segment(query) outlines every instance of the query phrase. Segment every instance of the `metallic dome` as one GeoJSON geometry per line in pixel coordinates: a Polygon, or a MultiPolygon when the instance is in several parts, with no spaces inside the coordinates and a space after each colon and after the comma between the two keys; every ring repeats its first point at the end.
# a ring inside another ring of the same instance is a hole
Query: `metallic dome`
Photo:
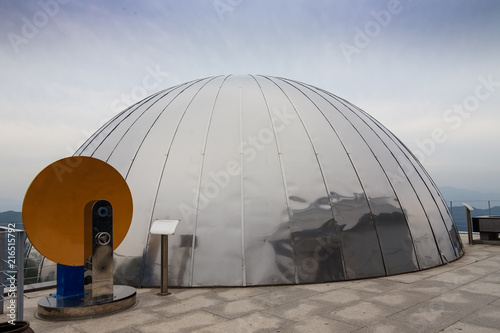
{"type": "Polygon", "coordinates": [[[134,214],[129,233],[115,253],[115,278],[117,282],[141,286],[160,285],[160,237],[149,233],[151,223],[158,219],[181,219],[176,234],[169,237],[169,284],[176,286],[232,286],[294,284],[346,280],[391,275],[434,267],[463,256],[463,247],[449,212],[433,181],[409,150],[387,129],[365,112],[344,100],[321,89],[289,79],[257,75],[205,77],[157,93],[126,109],[96,132],[75,154],[100,158],[115,167],[129,184],[134,199],[134,214]]]}

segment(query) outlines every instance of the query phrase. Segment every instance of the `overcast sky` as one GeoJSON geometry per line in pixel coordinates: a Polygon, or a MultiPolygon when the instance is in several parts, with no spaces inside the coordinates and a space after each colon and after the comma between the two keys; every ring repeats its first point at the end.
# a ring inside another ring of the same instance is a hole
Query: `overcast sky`
{"type": "Polygon", "coordinates": [[[437,184],[500,193],[500,0],[427,1],[366,1],[260,0],[108,1],[47,0],[35,1],[1,0],[0,5],[0,195],[3,199],[0,210],[13,209],[19,210],[25,191],[36,174],[53,161],[70,155],[107,120],[131,104],[155,92],[186,81],[218,74],[265,74],[290,78],[323,88],[364,109],[397,135],[420,159],[437,184]]]}

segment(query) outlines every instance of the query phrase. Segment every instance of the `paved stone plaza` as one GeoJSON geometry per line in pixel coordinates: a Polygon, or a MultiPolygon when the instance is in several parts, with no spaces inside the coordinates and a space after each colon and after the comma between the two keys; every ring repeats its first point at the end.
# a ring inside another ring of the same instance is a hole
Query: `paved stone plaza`
{"type": "Polygon", "coordinates": [[[466,253],[463,258],[448,265],[419,272],[387,277],[346,282],[303,285],[267,287],[170,289],[172,295],[161,297],[156,295],[159,289],[138,289],[138,303],[129,310],[116,314],[99,318],[66,322],[51,322],[39,320],[34,316],[38,300],[55,291],[48,290],[25,293],[25,317],[35,332],[67,333],[104,332],[134,333],[141,332],[366,332],[472,332],[477,333],[500,332],[500,246],[486,245],[466,246],[466,235],[462,235],[466,253]]]}

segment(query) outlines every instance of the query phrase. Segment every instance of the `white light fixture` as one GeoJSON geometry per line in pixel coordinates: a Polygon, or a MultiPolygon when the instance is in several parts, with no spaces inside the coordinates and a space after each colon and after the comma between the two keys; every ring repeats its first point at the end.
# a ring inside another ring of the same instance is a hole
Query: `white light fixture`
{"type": "Polygon", "coordinates": [[[151,234],[170,235],[174,235],[175,230],[180,220],[155,220],[152,225],[150,229],[151,234]]]}

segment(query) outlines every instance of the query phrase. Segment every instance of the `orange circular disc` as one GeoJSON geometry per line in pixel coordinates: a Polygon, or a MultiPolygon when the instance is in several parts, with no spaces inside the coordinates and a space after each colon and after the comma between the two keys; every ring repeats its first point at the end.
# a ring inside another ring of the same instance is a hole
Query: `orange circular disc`
{"type": "Polygon", "coordinates": [[[55,262],[66,265],[75,266],[83,265],[85,260],[92,255],[84,244],[85,224],[84,217],[85,207],[90,201],[99,200],[106,200],[111,203],[113,211],[113,250],[117,248],[126,236],[131,223],[133,207],[130,189],[125,181],[118,171],[105,162],[94,158],[82,156],[75,156],[59,160],[49,165],[38,174],[30,185],[24,198],[22,210],[22,217],[27,236],[32,244],[42,255],[55,262]]]}

